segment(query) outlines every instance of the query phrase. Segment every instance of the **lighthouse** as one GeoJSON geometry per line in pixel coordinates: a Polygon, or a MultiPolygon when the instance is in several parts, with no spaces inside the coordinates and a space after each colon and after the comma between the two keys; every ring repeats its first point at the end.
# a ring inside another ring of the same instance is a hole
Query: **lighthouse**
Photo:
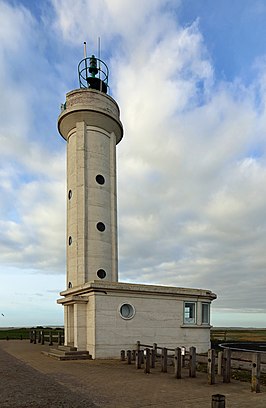
{"type": "Polygon", "coordinates": [[[67,283],[68,289],[95,280],[103,280],[113,282],[118,282],[117,239],[117,205],[116,182],[116,145],[121,141],[123,134],[123,129],[120,119],[119,107],[113,98],[108,95],[108,68],[104,62],[92,55],[91,57],[83,59],[78,66],[80,88],[69,92],[66,96],[66,101],[58,120],[58,130],[67,143],[67,283]]]}
{"type": "MultiPolygon", "coordinates": [[[[71,91],[67,94],[58,119],[58,129],[61,136],[65,139],[67,148],[67,185],[66,198],[67,202],[66,267],[66,288],[60,293],[61,298],[56,301],[64,307],[64,326],[65,330],[64,347],[68,357],[76,351],[79,357],[83,352],[89,354],[93,358],[119,358],[121,349],[134,350],[137,340],[146,345],[156,343],[160,346],[171,348],[196,346],[199,352],[206,352],[210,345],[210,306],[216,295],[209,290],[118,282],[117,217],[116,160],[116,147],[123,137],[123,129],[120,119],[120,112],[116,101],[109,95],[108,68],[104,61],[92,55],[87,58],[86,54],[84,59],[78,64],[79,88],[71,91]]],[[[60,348],[59,354],[63,352],[60,348]]]]}

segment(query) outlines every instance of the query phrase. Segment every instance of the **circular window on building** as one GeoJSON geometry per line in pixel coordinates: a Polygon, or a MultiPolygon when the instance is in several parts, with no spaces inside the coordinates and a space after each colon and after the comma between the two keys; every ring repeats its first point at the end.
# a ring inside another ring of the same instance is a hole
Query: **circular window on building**
{"type": "Polygon", "coordinates": [[[96,226],[98,230],[98,231],[103,232],[105,231],[105,224],[101,222],[98,222],[96,226]]]}
{"type": "Polygon", "coordinates": [[[70,235],[68,241],[69,245],[73,244],[72,243],[72,237],[70,235]]]}
{"type": "Polygon", "coordinates": [[[106,277],[106,273],[103,269],[99,269],[97,272],[97,276],[101,279],[104,279],[106,277]]]}
{"type": "Polygon", "coordinates": [[[134,317],[135,313],[135,309],[132,304],[127,303],[125,303],[121,305],[119,310],[120,316],[124,319],[130,319],[134,317]]]}
{"type": "Polygon", "coordinates": [[[69,190],[68,195],[68,196],[69,201],[72,197],[72,190],[69,190]]]}
{"type": "Polygon", "coordinates": [[[96,181],[98,184],[103,185],[105,183],[105,179],[104,176],[103,176],[99,174],[96,176],[96,181]]]}

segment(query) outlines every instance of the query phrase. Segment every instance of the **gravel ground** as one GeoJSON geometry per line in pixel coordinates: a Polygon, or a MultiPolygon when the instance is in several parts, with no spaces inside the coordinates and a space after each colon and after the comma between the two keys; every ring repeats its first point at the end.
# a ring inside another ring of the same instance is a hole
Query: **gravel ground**
{"type": "Polygon", "coordinates": [[[80,393],[75,393],[52,379],[47,375],[43,374],[27,365],[0,349],[0,408],[27,408],[31,407],[38,408],[92,408],[97,406],[90,401],[88,396],[80,393]]]}

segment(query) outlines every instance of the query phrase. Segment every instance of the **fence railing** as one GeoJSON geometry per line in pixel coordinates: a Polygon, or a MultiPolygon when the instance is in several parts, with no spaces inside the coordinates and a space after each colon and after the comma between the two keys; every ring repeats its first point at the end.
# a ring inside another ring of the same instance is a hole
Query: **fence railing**
{"type": "MultiPolygon", "coordinates": [[[[190,347],[187,351],[185,347],[178,347],[174,349],[159,346],[155,343],[152,345],[142,344],[138,341],[134,350],[121,350],[120,361],[127,361],[127,364],[134,362],[137,369],[141,369],[144,364],[144,373],[149,374],[154,367],[159,364],[162,372],[166,373],[170,365],[174,366],[174,377],[178,379],[182,378],[182,368],[187,368],[189,377],[195,378],[197,369],[200,364],[205,364],[207,373],[207,381],[210,385],[215,384],[217,380],[217,376],[222,378],[223,383],[230,383],[232,376],[232,369],[236,364],[236,359],[231,359],[231,349],[225,349],[217,354],[214,349],[208,350],[208,355],[198,354],[197,356],[195,347],[190,347]]],[[[258,393],[260,392],[261,374],[262,368],[266,373],[266,364],[261,362],[261,353],[254,352],[250,361],[244,360],[244,370],[251,371],[251,391],[258,393]]],[[[237,369],[240,368],[238,363],[237,369]]]]}
{"type": "Polygon", "coordinates": [[[63,345],[64,343],[64,332],[59,330],[56,334],[52,331],[46,332],[48,331],[40,330],[31,330],[30,333],[30,343],[36,344],[37,343],[45,344],[45,342],[48,342],[50,346],[54,343],[58,343],[58,345],[63,345]]]}

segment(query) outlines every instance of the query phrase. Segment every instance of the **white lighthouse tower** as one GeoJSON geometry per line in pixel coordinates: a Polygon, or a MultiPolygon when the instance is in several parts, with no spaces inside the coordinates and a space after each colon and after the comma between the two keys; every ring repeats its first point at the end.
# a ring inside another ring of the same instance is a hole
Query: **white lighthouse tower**
{"type": "Polygon", "coordinates": [[[119,109],[117,103],[107,94],[108,86],[108,69],[104,62],[92,56],[81,61],[79,68],[80,89],[69,92],[66,96],[66,103],[58,120],[58,128],[60,133],[67,142],[67,286],[71,288],[95,280],[118,281],[117,241],[117,206],[116,183],[116,145],[122,139],[123,129],[119,117],[119,109]]]}
{"type": "Polygon", "coordinates": [[[56,301],[64,306],[65,346],[73,347],[79,352],[83,350],[90,353],[93,358],[118,358],[121,349],[133,349],[137,340],[146,345],[156,343],[162,347],[197,346],[199,351],[205,351],[209,348],[210,336],[210,304],[217,296],[209,290],[133,284],[118,282],[117,224],[116,165],[116,145],[122,140],[123,132],[118,105],[113,98],[108,95],[108,68],[104,62],[92,55],[83,59],[78,66],[80,88],[67,93],[58,122],[58,130],[67,143],[67,272],[66,289],[60,293],[63,297],[56,301]]]}

